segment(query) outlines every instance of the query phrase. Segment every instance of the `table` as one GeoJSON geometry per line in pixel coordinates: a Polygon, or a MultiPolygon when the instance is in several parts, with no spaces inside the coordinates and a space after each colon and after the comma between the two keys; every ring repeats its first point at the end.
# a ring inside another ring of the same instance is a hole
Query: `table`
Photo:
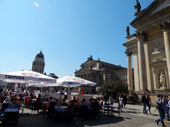
{"type": "Polygon", "coordinates": [[[55,106],[55,111],[64,112],[65,110],[65,109],[69,108],[66,106],[55,106]]]}
{"type": "Polygon", "coordinates": [[[18,108],[7,108],[6,107],[5,112],[19,112],[18,108]]]}
{"type": "Polygon", "coordinates": [[[38,99],[31,99],[31,101],[32,103],[36,101],[38,99]]]}
{"type": "Polygon", "coordinates": [[[48,103],[50,102],[44,101],[42,103],[43,105],[48,103]]]}
{"type": "Polygon", "coordinates": [[[112,111],[114,109],[114,106],[113,105],[103,105],[104,111],[108,111],[108,115],[109,115],[109,111],[111,111],[111,114],[112,114],[112,111]],[[107,110],[104,109],[107,108],[107,110]],[[111,110],[110,110],[111,109],[111,110]]]}

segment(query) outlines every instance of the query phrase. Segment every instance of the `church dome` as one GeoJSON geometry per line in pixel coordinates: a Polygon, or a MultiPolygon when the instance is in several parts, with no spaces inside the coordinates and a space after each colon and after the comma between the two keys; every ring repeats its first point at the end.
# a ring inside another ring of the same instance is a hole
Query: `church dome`
{"type": "Polygon", "coordinates": [[[36,57],[44,59],[44,56],[41,50],[36,56],[36,57]]]}
{"type": "Polygon", "coordinates": [[[53,73],[49,73],[51,74],[47,75],[53,78],[57,78],[55,79],[59,78],[53,73]]]}

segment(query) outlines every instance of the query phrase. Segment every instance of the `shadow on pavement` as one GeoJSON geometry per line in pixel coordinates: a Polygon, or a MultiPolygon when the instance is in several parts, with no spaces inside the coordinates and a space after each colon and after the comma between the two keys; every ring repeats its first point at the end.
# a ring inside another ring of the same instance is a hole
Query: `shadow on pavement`
{"type": "Polygon", "coordinates": [[[117,116],[112,115],[106,116],[108,115],[103,115],[102,113],[101,118],[97,116],[91,119],[81,119],[79,120],[76,116],[73,121],[69,122],[63,121],[54,121],[54,122],[50,120],[48,120],[47,124],[46,121],[43,114],[32,114],[29,116],[19,117],[18,122],[18,126],[16,127],[48,127],[46,126],[50,127],[54,127],[58,126],[65,127],[78,127],[91,126],[104,125],[108,125],[123,121],[125,121],[125,119],[129,119],[131,118],[126,118],[120,117],[116,115],[117,116]]]}

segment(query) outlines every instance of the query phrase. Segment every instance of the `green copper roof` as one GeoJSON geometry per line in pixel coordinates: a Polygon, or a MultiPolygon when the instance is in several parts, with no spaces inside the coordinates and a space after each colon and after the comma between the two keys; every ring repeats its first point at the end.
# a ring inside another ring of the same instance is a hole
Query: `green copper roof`
{"type": "Polygon", "coordinates": [[[44,56],[41,50],[36,56],[36,57],[41,58],[45,59],[44,58],[44,56]]]}

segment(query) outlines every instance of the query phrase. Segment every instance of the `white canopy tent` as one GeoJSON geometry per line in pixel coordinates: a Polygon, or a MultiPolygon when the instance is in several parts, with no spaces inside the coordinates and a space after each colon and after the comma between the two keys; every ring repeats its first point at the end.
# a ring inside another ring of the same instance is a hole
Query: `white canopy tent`
{"type": "Polygon", "coordinates": [[[4,73],[0,74],[0,80],[1,80],[5,82],[14,83],[25,83],[38,84],[36,85],[40,84],[42,85],[44,83],[56,83],[56,79],[53,78],[45,75],[41,74],[40,73],[28,70],[29,71],[20,71],[14,72],[4,73]]]}
{"type": "Polygon", "coordinates": [[[33,71],[27,70],[29,71],[20,71],[14,72],[4,73],[0,74],[0,80],[4,81],[2,82],[15,83],[24,83],[29,84],[29,86],[33,85],[36,86],[36,85],[38,86],[52,83],[56,83],[56,79],[53,78],[39,73],[33,71]]]}
{"type": "Polygon", "coordinates": [[[47,86],[59,86],[68,87],[68,97],[69,99],[70,87],[75,87],[83,85],[87,85],[94,86],[97,84],[95,83],[90,81],[80,78],[68,75],[69,76],[67,76],[57,79],[57,83],[55,84],[50,84],[47,86]]]}
{"type": "Polygon", "coordinates": [[[43,87],[47,86],[47,85],[52,83],[56,83],[56,79],[53,78],[39,73],[37,72],[32,71],[28,70],[29,71],[20,71],[14,72],[4,73],[0,74],[0,80],[5,81],[3,82],[14,83],[25,83],[27,84],[26,87],[32,86],[37,87],[43,87]]]}

